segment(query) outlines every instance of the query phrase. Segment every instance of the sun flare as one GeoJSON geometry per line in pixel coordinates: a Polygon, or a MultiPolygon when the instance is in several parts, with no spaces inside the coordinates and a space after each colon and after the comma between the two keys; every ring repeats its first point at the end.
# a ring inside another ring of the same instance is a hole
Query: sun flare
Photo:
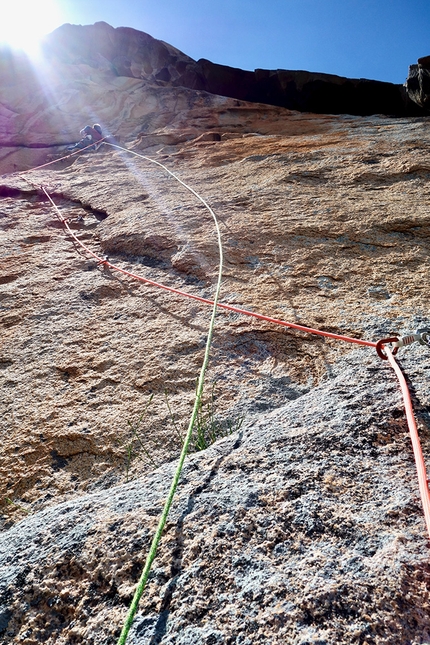
{"type": "Polygon", "coordinates": [[[41,39],[45,35],[50,32],[61,24],[61,13],[56,0],[12,0],[0,11],[0,45],[6,45],[14,49],[19,49],[24,50],[27,54],[32,55],[36,53],[41,39]]]}

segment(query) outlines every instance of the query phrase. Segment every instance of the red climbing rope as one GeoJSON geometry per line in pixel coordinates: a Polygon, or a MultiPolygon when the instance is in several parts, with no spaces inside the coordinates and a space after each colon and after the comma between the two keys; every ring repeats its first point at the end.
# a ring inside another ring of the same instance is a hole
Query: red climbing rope
{"type": "MultiPolygon", "coordinates": [[[[185,297],[213,306],[214,301],[165,285],[121,268],[104,259],[96,254],[83,244],[70,228],[67,220],[63,218],[56,205],[44,187],[40,186],[43,191],[56,211],[61,221],[75,241],[90,255],[96,259],[101,264],[137,280],[179,295],[185,297]]],[[[315,329],[294,323],[284,321],[268,316],[223,303],[218,302],[217,306],[226,310],[245,315],[286,327],[312,334],[322,336],[347,342],[376,348],[376,343],[373,342],[315,329]]]]}
{"type": "Polygon", "coordinates": [[[424,459],[413,410],[409,389],[406,380],[389,347],[385,346],[384,350],[391,365],[399,381],[403,397],[405,409],[414,455],[417,471],[419,487],[427,529],[430,538],[430,495],[424,459]]]}
{"type": "MultiPolygon", "coordinates": [[[[430,538],[430,496],[424,459],[413,411],[409,390],[404,376],[393,355],[397,349],[390,350],[388,343],[398,341],[398,338],[388,338],[376,343],[316,329],[270,317],[234,306],[219,302],[217,306],[226,310],[252,317],[286,327],[309,333],[342,341],[377,348],[379,357],[388,359],[399,381],[403,396],[404,403],[414,454],[418,476],[419,487],[424,513],[427,530],[430,538]]],[[[135,279],[178,295],[192,299],[213,306],[214,301],[174,288],[133,273],[115,265],[99,256],[83,244],[70,228],[67,219],[63,218],[57,206],[47,191],[43,186],[36,186],[43,191],[70,235],[86,252],[97,260],[99,264],[110,268],[135,279]]]]}

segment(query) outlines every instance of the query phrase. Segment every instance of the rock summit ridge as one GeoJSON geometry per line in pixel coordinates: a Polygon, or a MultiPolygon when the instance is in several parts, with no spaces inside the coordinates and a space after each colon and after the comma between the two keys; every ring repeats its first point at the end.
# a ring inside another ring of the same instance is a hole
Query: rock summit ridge
{"type": "Polygon", "coordinates": [[[124,27],[114,28],[106,23],[100,22],[90,26],[63,25],[46,38],[45,47],[47,55],[67,63],[84,63],[97,68],[107,67],[120,76],[138,78],[171,86],[180,86],[247,101],[269,104],[305,112],[362,115],[383,114],[395,116],[418,116],[426,114],[408,95],[403,85],[364,79],[351,79],[334,75],[298,70],[273,70],[259,69],[248,71],[214,63],[205,59],[195,61],[170,45],[156,39],[143,32],[124,27]]]}

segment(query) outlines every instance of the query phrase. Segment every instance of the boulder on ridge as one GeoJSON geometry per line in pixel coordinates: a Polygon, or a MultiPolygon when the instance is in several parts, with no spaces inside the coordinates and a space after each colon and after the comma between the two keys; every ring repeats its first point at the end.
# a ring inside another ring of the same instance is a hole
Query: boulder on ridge
{"type": "Polygon", "coordinates": [[[417,64],[410,66],[407,80],[406,81],[406,89],[409,96],[416,104],[423,108],[428,112],[430,109],[430,56],[419,58],[417,64]]]}

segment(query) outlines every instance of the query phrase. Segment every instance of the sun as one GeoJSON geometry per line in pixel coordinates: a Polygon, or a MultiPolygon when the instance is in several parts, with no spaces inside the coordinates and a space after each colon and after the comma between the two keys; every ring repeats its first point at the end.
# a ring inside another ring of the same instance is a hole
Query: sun
{"type": "Polygon", "coordinates": [[[56,0],[9,0],[0,12],[0,45],[6,45],[14,49],[21,49],[29,55],[36,54],[41,39],[48,33],[52,31],[62,23],[60,9],[56,0]]]}

